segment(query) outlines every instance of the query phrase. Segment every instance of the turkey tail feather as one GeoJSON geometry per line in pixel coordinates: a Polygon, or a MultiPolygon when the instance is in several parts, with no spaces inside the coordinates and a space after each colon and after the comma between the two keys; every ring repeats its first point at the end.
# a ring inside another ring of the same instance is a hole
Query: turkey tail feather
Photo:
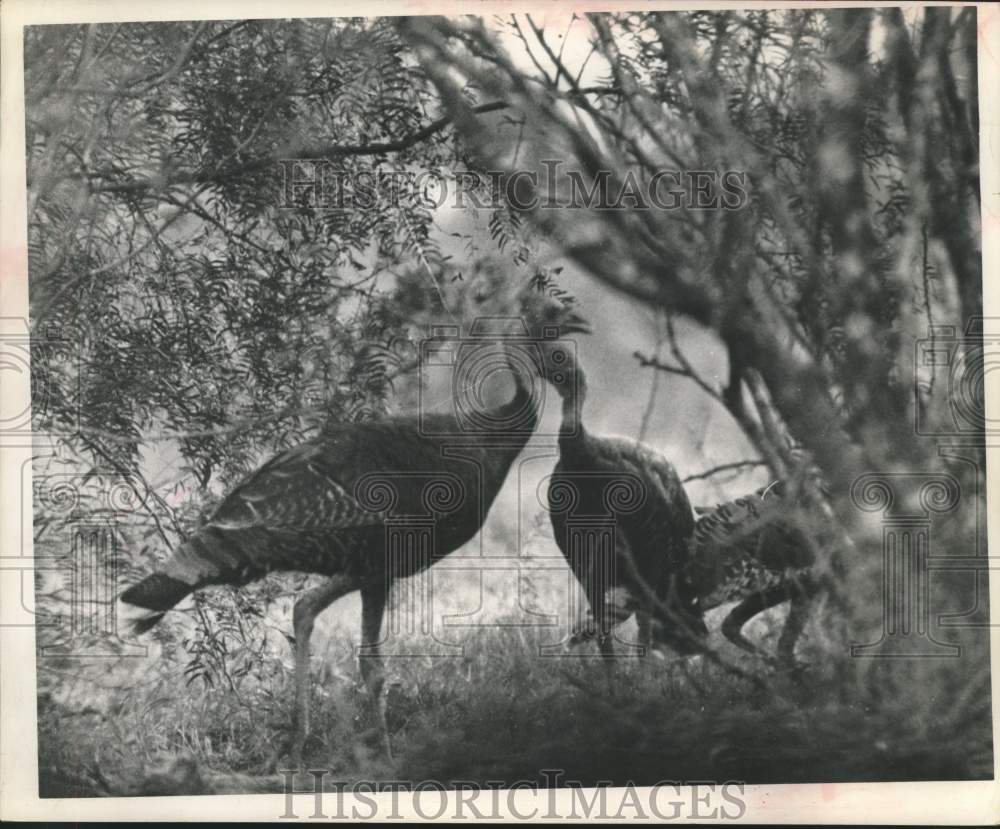
{"type": "Polygon", "coordinates": [[[157,572],[129,588],[121,594],[121,601],[151,610],[165,612],[174,606],[192,590],[193,586],[173,578],[163,573],[157,572]]]}
{"type": "Polygon", "coordinates": [[[131,628],[133,634],[137,635],[147,632],[161,620],[167,611],[173,607],[193,590],[194,586],[157,572],[144,579],[126,590],[120,595],[118,605],[118,618],[131,628]]]}
{"type": "Polygon", "coordinates": [[[193,591],[207,584],[230,580],[241,562],[238,556],[212,535],[212,529],[206,528],[177,548],[171,557],[152,574],[124,591],[119,597],[118,618],[130,626],[135,634],[140,634],[155,626],[165,613],[193,591]]]}

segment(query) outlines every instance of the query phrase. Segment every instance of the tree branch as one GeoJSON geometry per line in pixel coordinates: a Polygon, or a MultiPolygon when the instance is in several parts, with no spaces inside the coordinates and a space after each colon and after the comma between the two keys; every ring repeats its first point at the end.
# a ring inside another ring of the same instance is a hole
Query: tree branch
{"type": "MultiPolygon", "coordinates": [[[[305,160],[328,160],[337,158],[378,155],[403,151],[433,136],[451,123],[451,117],[444,116],[403,138],[393,141],[356,144],[332,144],[312,147],[292,148],[280,155],[268,155],[212,171],[203,170],[177,174],[164,180],[134,180],[93,187],[94,192],[141,194],[154,187],[160,188],[181,184],[217,184],[265,170],[286,159],[305,160]]],[[[502,100],[471,107],[471,113],[483,114],[508,108],[509,104],[502,100]]]]}
{"type": "Polygon", "coordinates": [[[747,460],[722,464],[711,468],[700,473],[690,475],[682,479],[682,483],[686,483],[697,480],[703,480],[726,471],[764,466],[769,466],[768,462],[763,460],[747,460]]]}

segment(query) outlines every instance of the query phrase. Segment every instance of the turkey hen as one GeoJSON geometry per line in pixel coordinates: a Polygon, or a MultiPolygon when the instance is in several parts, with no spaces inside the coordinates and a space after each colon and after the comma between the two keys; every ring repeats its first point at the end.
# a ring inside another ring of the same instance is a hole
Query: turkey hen
{"type": "Polygon", "coordinates": [[[328,576],[328,581],[296,598],[293,615],[296,673],[295,725],[291,759],[298,765],[309,728],[309,642],[316,616],[338,598],[358,589],[362,600],[362,674],[374,705],[386,752],[390,754],[382,694],[383,672],[378,644],[384,608],[393,580],[413,575],[464,544],[478,532],[515,459],[536,426],[539,396],[533,384],[540,378],[557,386],[566,379],[559,366],[565,345],[553,337],[588,331],[586,323],[572,308],[534,289],[520,294],[521,319],[507,320],[529,345],[516,353],[508,341],[511,331],[500,331],[500,339],[485,337],[472,345],[500,354],[514,380],[513,396],[506,404],[472,410],[454,404],[452,412],[386,418],[376,422],[328,424],[318,436],[275,456],[230,492],[214,512],[154,573],[121,593],[119,610],[140,633],[149,629],[185,596],[210,584],[244,585],[274,571],[297,571],[328,576]],[[426,519],[413,528],[414,539],[389,545],[387,532],[400,530],[399,516],[431,516],[432,528],[428,536],[426,519]]]}
{"type": "MultiPolygon", "coordinates": [[[[726,616],[721,629],[727,639],[745,651],[761,654],[761,650],[743,635],[742,630],[751,619],[762,612],[785,602],[790,602],[789,612],[779,638],[778,659],[782,664],[793,665],[795,646],[803,631],[813,599],[823,586],[815,571],[811,543],[802,531],[788,518],[787,485],[780,480],[750,494],[716,506],[695,508],[697,518],[690,546],[690,556],[684,568],[682,578],[686,590],[693,593],[702,612],[736,601],[738,605],[726,616]]],[[[616,590],[606,597],[607,611],[617,626],[636,613],[641,642],[659,639],[637,597],[627,590],[616,590]]],[[[573,644],[592,637],[587,630],[575,632],[573,644]]],[[[659,568],[669,567],[665,561],[659,568]]]]}
{"type": "Polygon", "coordinates": [[[584,427],[581,414],[587,390],[585,374],[578,363],[570,367],[575,381],[559,386],[563,408],[559,439],[559,459],[549,480],[548,501],[554,536],[589,603],[590,617],[585,630],[578,630],[575,639],[596,637],[603,657],[613,657],[612,629],[617,623],[613,596],[624,592],[652,619],[658,637],[683,654],[700,652],[707,632],[695,597],[680,576],[689,561],[689,540],[694,528],[693,510],[673,465],[652,448],[628,439],[593,435],[584,427]]]}

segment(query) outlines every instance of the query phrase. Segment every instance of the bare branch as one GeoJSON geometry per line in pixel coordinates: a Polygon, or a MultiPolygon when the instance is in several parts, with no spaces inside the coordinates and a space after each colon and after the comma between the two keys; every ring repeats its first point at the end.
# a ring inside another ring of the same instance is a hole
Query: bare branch
{"type": "Polygon", "coordinates": [[[761,460],[747,460],[722,464],[711,468],[703,472],[687,476],[682,479],[682,483],[686,483],[697,480],[703,480],[724,472],[742,469],[759,467],[768,465],[767,461],[761,460]]]}

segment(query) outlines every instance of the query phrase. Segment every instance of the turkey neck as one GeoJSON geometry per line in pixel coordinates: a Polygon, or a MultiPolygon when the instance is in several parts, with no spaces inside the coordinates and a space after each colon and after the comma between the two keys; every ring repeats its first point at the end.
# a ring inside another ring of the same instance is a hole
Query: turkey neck
{"type": "Polygon", "coordinates": [[[577,367],[574,371],[574,382],[571,388],[566,389],[562,397],[562,416],[559,435],[559,443],[561,450],[583,444],[586,438],[586,434],[582,421],[582,410],[586,397],[587,392],[585,374],[577,367]]]}
{"type": "Polygon", "coordinates": [[[513,358],[508,349],[506,355],[508,366],[513,376],[515,387],[513,398],[497,408],[499,422],[509,421],[513,430],[524,434],[522,445],[527,442],[529,435],[537,427],[538,413],[538,397],[533,388],[536,377],[526,374],[523,365],[513,358]]]}

